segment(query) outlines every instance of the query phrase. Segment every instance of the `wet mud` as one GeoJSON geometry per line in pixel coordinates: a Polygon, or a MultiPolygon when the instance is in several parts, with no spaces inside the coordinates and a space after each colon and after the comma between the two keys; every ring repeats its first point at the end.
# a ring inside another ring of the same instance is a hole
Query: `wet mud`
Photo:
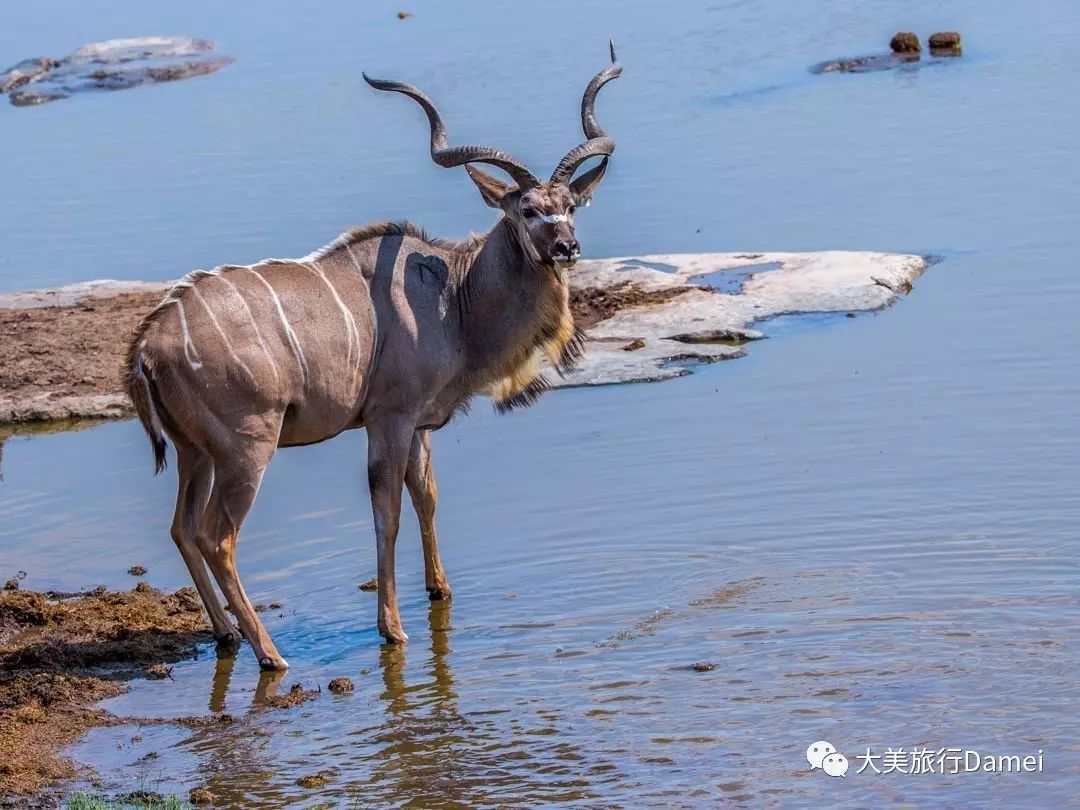
{"type": "Polygon", "coordinates": [[[657,290],[644,290],[628,281],[605,288],[587,287],[573,290],[570,304],[575,323],[584,329],[588,329],[609,318],[621,310],[628,308],[667,303],[688,290],[684,288],[657,290]]]}
{"type": "Polygon", "coordinates": [[[141,583],[132,592],[108,592],[103,588],[73,598],[24,590],[0,592],[0,796],[36,796],[56,782],[78,776],[76,765],[58,753],[92,727],[112,724],[118,720],[93,704],[124,692],[126,682],[134,678],[168,678],[168,664],[196,656],[197,645],[211,639],[198,597],[192,587],[165,594],[141,583]]]}
{"type": "Polygon", "coordinates": [[[275,709],[283,709],[292,708],[303,704],[318,697],[321,693],[319,689],[306,689],[299,683],[293,683],[287,693],[279,695],[273,695],[266,698],[265,705],[275,709]]]}
{"type": "Polygon", "coordinates": [[[0,308],[0,423],[51,421],[84,417],[115,418],[130,414],[130,406],[121,389],[121,366],[126,344],[136,325],[160,300],[161,292],[121,293],[111,298],[91,298],[66,305],[25,308],[0,308]]]}

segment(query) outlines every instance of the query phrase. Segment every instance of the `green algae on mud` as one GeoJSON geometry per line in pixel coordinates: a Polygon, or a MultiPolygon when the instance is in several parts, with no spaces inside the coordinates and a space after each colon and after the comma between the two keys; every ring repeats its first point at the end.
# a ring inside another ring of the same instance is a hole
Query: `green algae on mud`
{"type": "Polygon", "coordinates": [[[107,796],[82,791],[78,791],[65,799],[62,806],[64,810],[185,810],[195,804],[204,803],[193,799],[186,801],[176,795],[164,795],[149,791],[139,791],[135,793],[107,796]]]}

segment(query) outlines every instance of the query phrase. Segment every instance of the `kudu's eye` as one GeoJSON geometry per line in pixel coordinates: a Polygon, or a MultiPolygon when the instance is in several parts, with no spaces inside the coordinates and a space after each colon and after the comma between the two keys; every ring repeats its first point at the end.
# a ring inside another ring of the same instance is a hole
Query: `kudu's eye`
{"type": "Polygon", "coordinates": [[[522,210],[522,214],[525,218],[529,219],[537,217],[537,209],[530,207],[524,207],[522,210]]]}
{"type": "Polygon", "coordinates": [[[576,205],[571,204],[567,209],[567,213],[571,215],[575,213],[576,209],[576,205]]]}

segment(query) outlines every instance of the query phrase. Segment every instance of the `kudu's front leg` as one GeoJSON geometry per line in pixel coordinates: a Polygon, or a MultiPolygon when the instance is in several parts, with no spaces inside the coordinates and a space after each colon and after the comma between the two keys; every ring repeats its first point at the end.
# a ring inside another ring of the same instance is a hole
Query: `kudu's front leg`
{"type": "Polygon", "coordinates": [[[451,599],[451,591],[440,560],[434,521],[437,497],[437,488],[431,460],[430,435],[429,430],[416,430],[413,436],[405,480],[418,518],[422,540],[425,570],[425,586],[432,601],[451,599]]]}
{"type": "Polygon", "coordinates": [[[368,424],[368,473],[376,539],[378,576],[378,606],[377,625],[380,633],[389,643],[402,643],[408,640],[400,622],[395,580],[395,547],[399,527],[402,492],[409,459],[409,452],[415,427],[415,420],[394,419],[377,421],[368,424]]]}

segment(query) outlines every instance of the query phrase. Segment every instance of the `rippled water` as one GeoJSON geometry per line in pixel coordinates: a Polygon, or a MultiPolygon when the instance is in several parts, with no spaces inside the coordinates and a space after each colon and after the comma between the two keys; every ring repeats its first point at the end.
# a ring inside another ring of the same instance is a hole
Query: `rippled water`
{"type": "MultiPolygon", "coordinates": [[[[16,289],[97,277],[169,277],[196,266],[304,253],[356,221],[408,214],[438,233],[459,234],[491,221],[462,177],[427,165],[420,114],[360,87],[359,69],[415,79],[442,102],[455,140],[492,140],[542,165],[574,142],[577,96],[614,33],[628,70],[601,101],[601,119],[620,144],[610,177],[579,228],[587,254],[848,247],[944,254],[901,305],[872,317],[774,320],[747,357],[665,384],[560,391],[527,412],[499,418],[481,406],[437,435],[442,553],[456,596],[452,607],[428,605],[412,516],[399,543],[399,582],[408,648],[383,648],[374,629],[374,598],[355,587],[375,572],[362,432],[277,456],[241,540],[240,567],[254,600],[285,605],[264,617],[292,668],[280,684],[261,676],[250,653],[219,663],[211,651],[107,704],[115,713],[165,717],[225,710],[242,719],[226,729],[118,728],[95,731],[73,750],[117,790],[147,784],[174,791],[205,783],[229,805],[484,806],[716,806],[1064,806],[1080,794],[1077,639],[1080,424],[1075,213],[1080,207],[1073,47],[1080,21],[1067,4],[768,2],[573,4],[559,0],[539,8],[411,3],[415,17],[399,23],[391,6],[272,3],[227,20],[216,5],[17,8],[0,41],[10,62],[112,36],[178,32],[213,38],[238,62],[211,78],[0,113],[0,140],[10,161],[0,208],[0,288],[16,289]],[[897,29],[960,29],[967,39],[963,60],[918,71],[812,77],[805,68],[826,58],[873,53],[897,29]],[[858,753],[890,747],[964,747],[990,754],[1045,754],[1042,774],[855,774],[858,753]],[[817,739],[828,739],[853,762],[846,780],[810,772],[803,751],[817,739]],[[295,682],[325,687],[321,698],[289,711],[261,708],[267,693],[295,682]],[[353,696],[330,696],[324,684],[340,674],[357,682],[353,696]],[[332,768],[331,785],[306,791],[295,779],[332,768]]],[[[134,423],[6,442],[0,487],[0,572],[27,569],[29,587],[131,586],[126,567],[141,562],[159,586],[185,585],[186,574],[167,535],[175,482],[152,477],[148,446],[134,423]]]]}

